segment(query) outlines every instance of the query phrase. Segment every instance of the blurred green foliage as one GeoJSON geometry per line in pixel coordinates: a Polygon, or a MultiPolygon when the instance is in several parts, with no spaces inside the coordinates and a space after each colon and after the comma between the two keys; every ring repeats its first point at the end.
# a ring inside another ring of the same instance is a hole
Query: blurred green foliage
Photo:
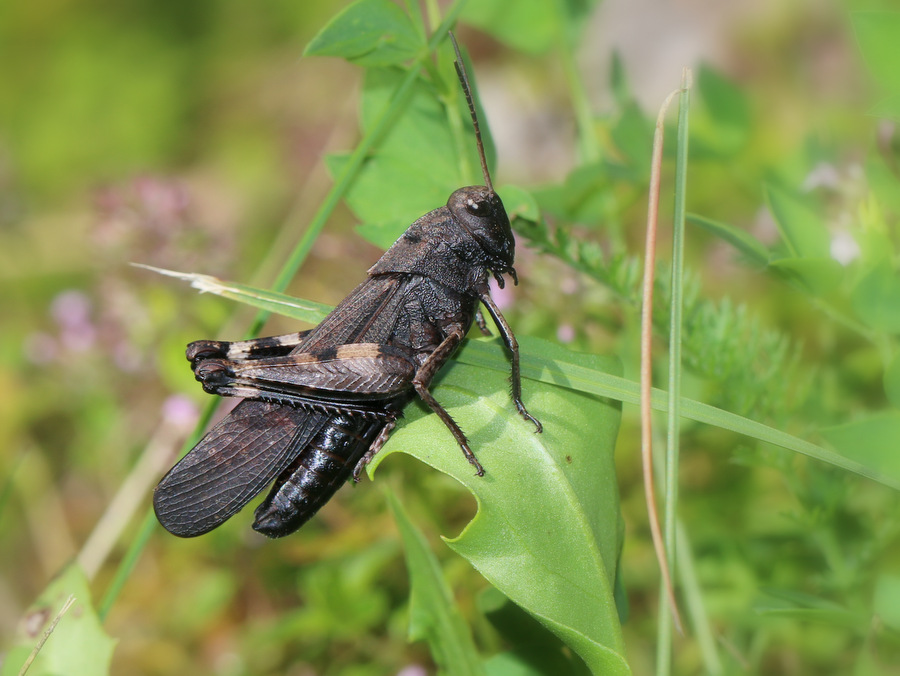
{"type": "MultiPolygon", "coordinates": [[[[361,71],[336,59],[299,57],[344,3],[60,0],[0,6],[0,287],[3,331],[0,339],[0,635],[6,652],[21,616],[87,539],[149,440],[172,451],[202,397],[182,359],[183,344],[198,337],[238,337],[247,324],[247,313],[127,266],[130,260],[266,285],[328,189],[321,155],[354,147],[359,101],[365,126],[397,73],[388,69],[361,71]]],[[[734,3],[743,13],[718,25],[720,57],[696,65],[688,179],[689,231],[683,394],[819,442],[896,477],[900,370],[897,346],[900,260],[897,121],[900,23],[889,2],[734,3]]],[[[898,498],[886,487],[717,428],[684,423],[680,511],[698,591],[682,580],[683,595],[704,609],[687,636],[676,640],[673,673],[891,674],[900,660],[898,498]]],[[[626,59],[609,58],[609,72],[586,72],[575,64],[577,50],[599,50],[594,2],[470,2],[461,16],[460,40],[472,55],[487,126],[529,130],[515,140],[535,164],[506,165],[499,140],[497,184],[508,205],[517,205],[521,283],[506,314],[518,334],[557,338],[578,350],[619,356],[629,378],[637,375],[637,291],[654,107],[646,105],[626,59]],[[570,150],[568,163],[542,161],[537,140],[545,132],[570,150]],[[538,116],[544,126],[513,125],[538,116]]],[[[112,672],[154,674],[378,674],[434,664],[424,643],[406,643],[409,587],[399,537],[381,492],[366,484],[343,492],[303,531],[283,541],[260,543],[242,515],[197,541],[152,537],[103,627],[115,639],[112,672]]],[[[437,540],[437,533],[454,534],[472,517],[473,501],[451,478],[395,453],[377,475],[395,487],[414,523],[427,532],[453,596],[493,674],[538,664],[516,636],[560,649],[525,616],[505,615],[486,582],[437,540]]],[[[427,156],[455,147],[442,126],[426,139],[409,139],[402,125],[394,131],[418,158],[370,162],[347,199],[368,239],[384,245],[416,215],[439,204],[461,166],[427,156]],[[393,178],[404,211],[396,213],[366,172],[393,178]]],[[[618,475],[627,537],[620,570],[632,611],[621,629],[633,673],[652,669],[657,587],[638,467],[635,411],[626,406],[619,441],[618,475]]],[[[294,286],[295,294],[333,304],[359,280],[378,252],[351,232],[356,219],[338,209],[294,286]]],[[[381,1],[405,41],[359,58],[387,66],[411,52],[420,23],[381,1]]],[[[138,526],[132,517],[121,541],[90,577],[95,599],[101,597],[138,526]]],[[[149,502],[146,493],[172,458],[161,458],[135,491],[139,515],[149,502]]],[[[665,270],[659,276],[657,335],[667,335],[665,270]]],[[[438,88],[467,125],[454,82],[438,88]]],[[[413,102],[408,113],[428,118],[435,111],[413,102]]],[[[291,324],[272,320],[271,333],[291,330],[291,324]]]]}

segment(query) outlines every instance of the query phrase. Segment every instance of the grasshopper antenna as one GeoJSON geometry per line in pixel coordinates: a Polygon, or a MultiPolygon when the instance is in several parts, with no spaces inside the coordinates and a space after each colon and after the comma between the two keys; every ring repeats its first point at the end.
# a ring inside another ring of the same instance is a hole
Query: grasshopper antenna
{"type": "Polygon", "coordinates": [[[493,193],[492,183],[487,165],[482,137],[466,70],[455,36],[452,31],[448,31],[456,56],[454,64],[467,101],[473,124],[475,135],[486,187],[493,193]]]}

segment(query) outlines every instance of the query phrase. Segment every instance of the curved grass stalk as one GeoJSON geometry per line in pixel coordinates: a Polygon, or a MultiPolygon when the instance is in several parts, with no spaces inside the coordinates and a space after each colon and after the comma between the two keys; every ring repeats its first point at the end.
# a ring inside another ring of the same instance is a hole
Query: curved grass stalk
{"type": "MultiPolygon", "coordinates": [[[[659,521],[653,472],[652,419],[651,401],[652,379],[652,326],[653,294],[658,223],[659,198],[665,116],[671,102],[678,93],[677,89],[669,94],[662,105],[657,118],[654,136],[649,189],[649,196],[643,282],[643,296],[641,316],[641,366],[640,370],[641,448],[644,487],[652,539],[663,580],[662,588],[665,595],[663,605],[667,604],[676,627],[681,631],[681,623],[674,595],[669,562],[659,521]]],[[[658,666],[669,662],[670,644],[668,626],[668,614],[663,610],[660,616],[660,628],[658,634],[658,666]]],[[[666,466],[667,474],[673,467],[666,466]]]]}

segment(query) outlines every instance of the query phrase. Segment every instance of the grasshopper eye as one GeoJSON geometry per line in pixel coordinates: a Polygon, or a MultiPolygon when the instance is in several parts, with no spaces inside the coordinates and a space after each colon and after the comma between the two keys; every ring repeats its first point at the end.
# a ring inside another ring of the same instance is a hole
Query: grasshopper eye
{"type": "Polygon", "coordinates": [[[471,198],[465,201],[465,208],[470,214],[478,216],[482,214],[485,203],[484,201],[478,201],[471,198]]]}

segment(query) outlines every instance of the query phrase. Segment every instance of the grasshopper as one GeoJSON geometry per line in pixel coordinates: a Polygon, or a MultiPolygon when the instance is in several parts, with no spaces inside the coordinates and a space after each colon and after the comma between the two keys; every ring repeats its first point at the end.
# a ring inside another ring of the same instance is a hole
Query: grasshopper
{"type": "Polygon", "coordinates": [[[490,294],[488,280],[492,275],[502,289],[507,274],[518,284],[514,263],[514,240],[507,213],[492,184],[468,79],[456,41],[450,34],[456,54],[455,67],[470,109],[485,185],[462,187],[451,194],[446,205],[419,217],[368,272],[368,276],[312,331],[237,342],[202,340],[191,343],[185,352],[196,378],[208,393],[243,398],[230,414],[212,428],[190,452],[167,473],[154,491],[154,509],[161,524],[174,535],[190,537],[206,533],[226,521],[272,482],[270,493],[255,511],[254,529],[272,538],[296,531],[324,505],[352,473],[354,480],[386,442],[408,402],[417,395],[441,418],[480,477],[485,473],[462,431],[429,390],[430,383],[476,321],[485,329],[478,305],[486,307],[511,355],[512,398],[519,413],[541,430],[541,424],[522,404],[518,346],[513,333],[490,294]]]}

